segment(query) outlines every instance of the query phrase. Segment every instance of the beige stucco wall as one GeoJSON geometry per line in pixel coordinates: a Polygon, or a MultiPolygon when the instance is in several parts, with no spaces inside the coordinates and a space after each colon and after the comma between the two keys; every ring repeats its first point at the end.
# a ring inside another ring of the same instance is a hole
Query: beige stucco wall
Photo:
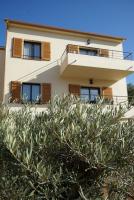
{"type": "MultiPolygon", "coordinates": [[[[7,41],[6,56],[5,79],[4,102],[8,103],[7,102],[10,96],[10,82],[14,80],[18,80],[22,82],[34,82],[38,83],[47,82],[52,84],[52,96],[56,94],[60,95],[68,93],[68,84],[79,84],[83,86],[89,86],[89,79],[73,78],[62,78],[60,75],[60,59],[62,54],[65,49],[67,44],[74,44],[84,46],[88,46],[92,47],[108,49],[113,50],[122,51],[122,44],[120,44],[113,42],[95,40],[91,39],[90,45],[87,45],[86,42],[88,38],[82,38],[64,35],[60,35],[52,33],[35,31],[16,28],[10,28],[7,33],[7,41]],[[29,60],[17,58],[12,58],[12,41],[13,37],[16,37],[28,40],[43,41],[47,41],[51,43],[51,61],[43,61],[29,60]]],[[[126,79],[123,79],[116,82],[111,81],[99,80],[94,80],[94,84],[92,86],[104,87],[108,86],[113,88],[113,95],[123,96],[127,96],[126,79]]]]}
{"type": "Polygon", "coordinates": [[[4,87],[4,77],[5,63],[5,50],[1,49],[0,50],[0,101],[1,103],[3,99],[4,87]]]}
{"type": "MultiPolygon", "coordinates": [[[[110,80],[119,80],[120,77],[123,77],[123,75],[128,74],[134,72],[134,61],[130,60],[127,60],[114,58],[95,56],[84,55],[71,53],[68,53],[65,58],[66,62],[65,65],[62,65],[61,70],[61,74],[64,73],[64,69],[65,71],[68,65],[73,66],[77,66],[74,68],[78,68],[78,66],[80,66],[82,71],[82,68],[86,68],[90,70],[97,68],[98,70],[99,71],[100,71],[99,69],[109,69],[110,74],[112,75],[111,71],[112,72],[113,71],[116,73],[112,74],[117,77],[106,77],[110,80]],[[120,76],[117,76],[119,75],[115,72],[120,72],[120,76]],[[66,59],[67,56],[67,61],[66,59]],[[122,73],[122,76],[121,75],[122,73]]],[[[64,63],[64,59],[63,62],[64,63]]],[[[70,71],[71,73],[71,70],[70,71]]]]}

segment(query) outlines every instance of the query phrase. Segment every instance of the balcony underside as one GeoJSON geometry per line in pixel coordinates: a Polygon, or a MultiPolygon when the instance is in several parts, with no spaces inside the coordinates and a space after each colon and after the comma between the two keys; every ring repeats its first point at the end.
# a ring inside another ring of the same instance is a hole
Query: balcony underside
{"type": "Polygon", "coordinates": [[[125,77],[134,72],[134,61],[132,61],[116,59],[102,57],[92,56],[88,56],[76,54],[67,54],[61,66],[60,72],[61,76],[67,78],[67,77],[74,78],[88,79],[93,78],[91,79],[106,80],[110,80],[117,81],[125,77]]]}
{"type": "Polygon", "coordinates": [[[65,70],[62,73],[62,77],[68,78],[67,77],[73,78],[90,79],[90,78],[100,80],[112,80],[117,81],[129,75],[128,71],[120,70],[106,69],[102,68],[88,67],[75,66],[71,65],[72,66],[67,66],[65,70]]]}

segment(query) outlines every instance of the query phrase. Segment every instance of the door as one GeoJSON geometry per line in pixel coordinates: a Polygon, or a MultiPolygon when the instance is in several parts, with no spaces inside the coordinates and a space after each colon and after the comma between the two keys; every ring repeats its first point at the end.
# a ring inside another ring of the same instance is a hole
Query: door
{"type": "Polygon", "coordinates": [[[85,102],[96,103],[97,97],[100,96],[100,88],[95,88],[91,87],[93,88],[89,87],[81,87],[80,92],[80,96],[81,100],[84,100],[85,102]]]}
{"type": "Polygon", "coordinates": [[[91,103],[95,103],[97,99],[97,98],[100,94],[100,89],[98,88],[90,88],[90,101],[91,103]]]}

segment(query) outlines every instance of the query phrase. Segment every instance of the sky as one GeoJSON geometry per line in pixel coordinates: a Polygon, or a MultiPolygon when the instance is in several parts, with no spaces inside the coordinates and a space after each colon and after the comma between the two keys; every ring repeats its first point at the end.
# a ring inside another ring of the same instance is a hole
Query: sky
{"type": "MultiPolygon", "coordinates": [[[[89,32],[96,32],[102,34],[108,34],[118,36],[122,36],[128,39],[124,44],[124,51],[129,51],[134,53],[134,0],[0,0],[0,46],[5,45],[5,26],[4,19],[6,18],[41,24],[56,26],[84,31],[89,32]]],[[[127,79],[127,83],[134,83],[134,75],[130,75],[127,79]]]]}

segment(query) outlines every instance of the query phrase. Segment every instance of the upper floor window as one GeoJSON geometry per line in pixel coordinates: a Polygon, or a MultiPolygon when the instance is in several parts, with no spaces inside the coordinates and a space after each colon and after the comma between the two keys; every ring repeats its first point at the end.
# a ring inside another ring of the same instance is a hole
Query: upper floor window
{"type": "Polygon", "coordinates": [[[24,43],[24,58],[27,58],[30,59],[28,58],[33,59],[41,59],[41,43],[32,42],[26,41],[24,43]]]}
{"type": "Polygon", "coordinates": [[[45,41],[41,41],[37,42],[38,41],[33,41],[25,40],[25,41],[21,38],[13,38],[12,49],[12,57],[17,58],[23,58],[39,60],[50,61],[51,59],[51,46],[50,42],[45,41]],[[22,50],[23,48],[23,52],[22,50]]]}
{"type": "Polygon", "coordinates": [[[39,103],[40,99],[40,84],[30,83],[23,83],[22,86],[22,98],[24,102],[39,103]]]}
{"type": "Polygon", "coordinates": [[[83,49],[85,48],[80,48],[79,50],[80,54],[93,56],[97,56],[98,52],[97,50],[93,49],[85,49],[87,48],[83,49]]]}

